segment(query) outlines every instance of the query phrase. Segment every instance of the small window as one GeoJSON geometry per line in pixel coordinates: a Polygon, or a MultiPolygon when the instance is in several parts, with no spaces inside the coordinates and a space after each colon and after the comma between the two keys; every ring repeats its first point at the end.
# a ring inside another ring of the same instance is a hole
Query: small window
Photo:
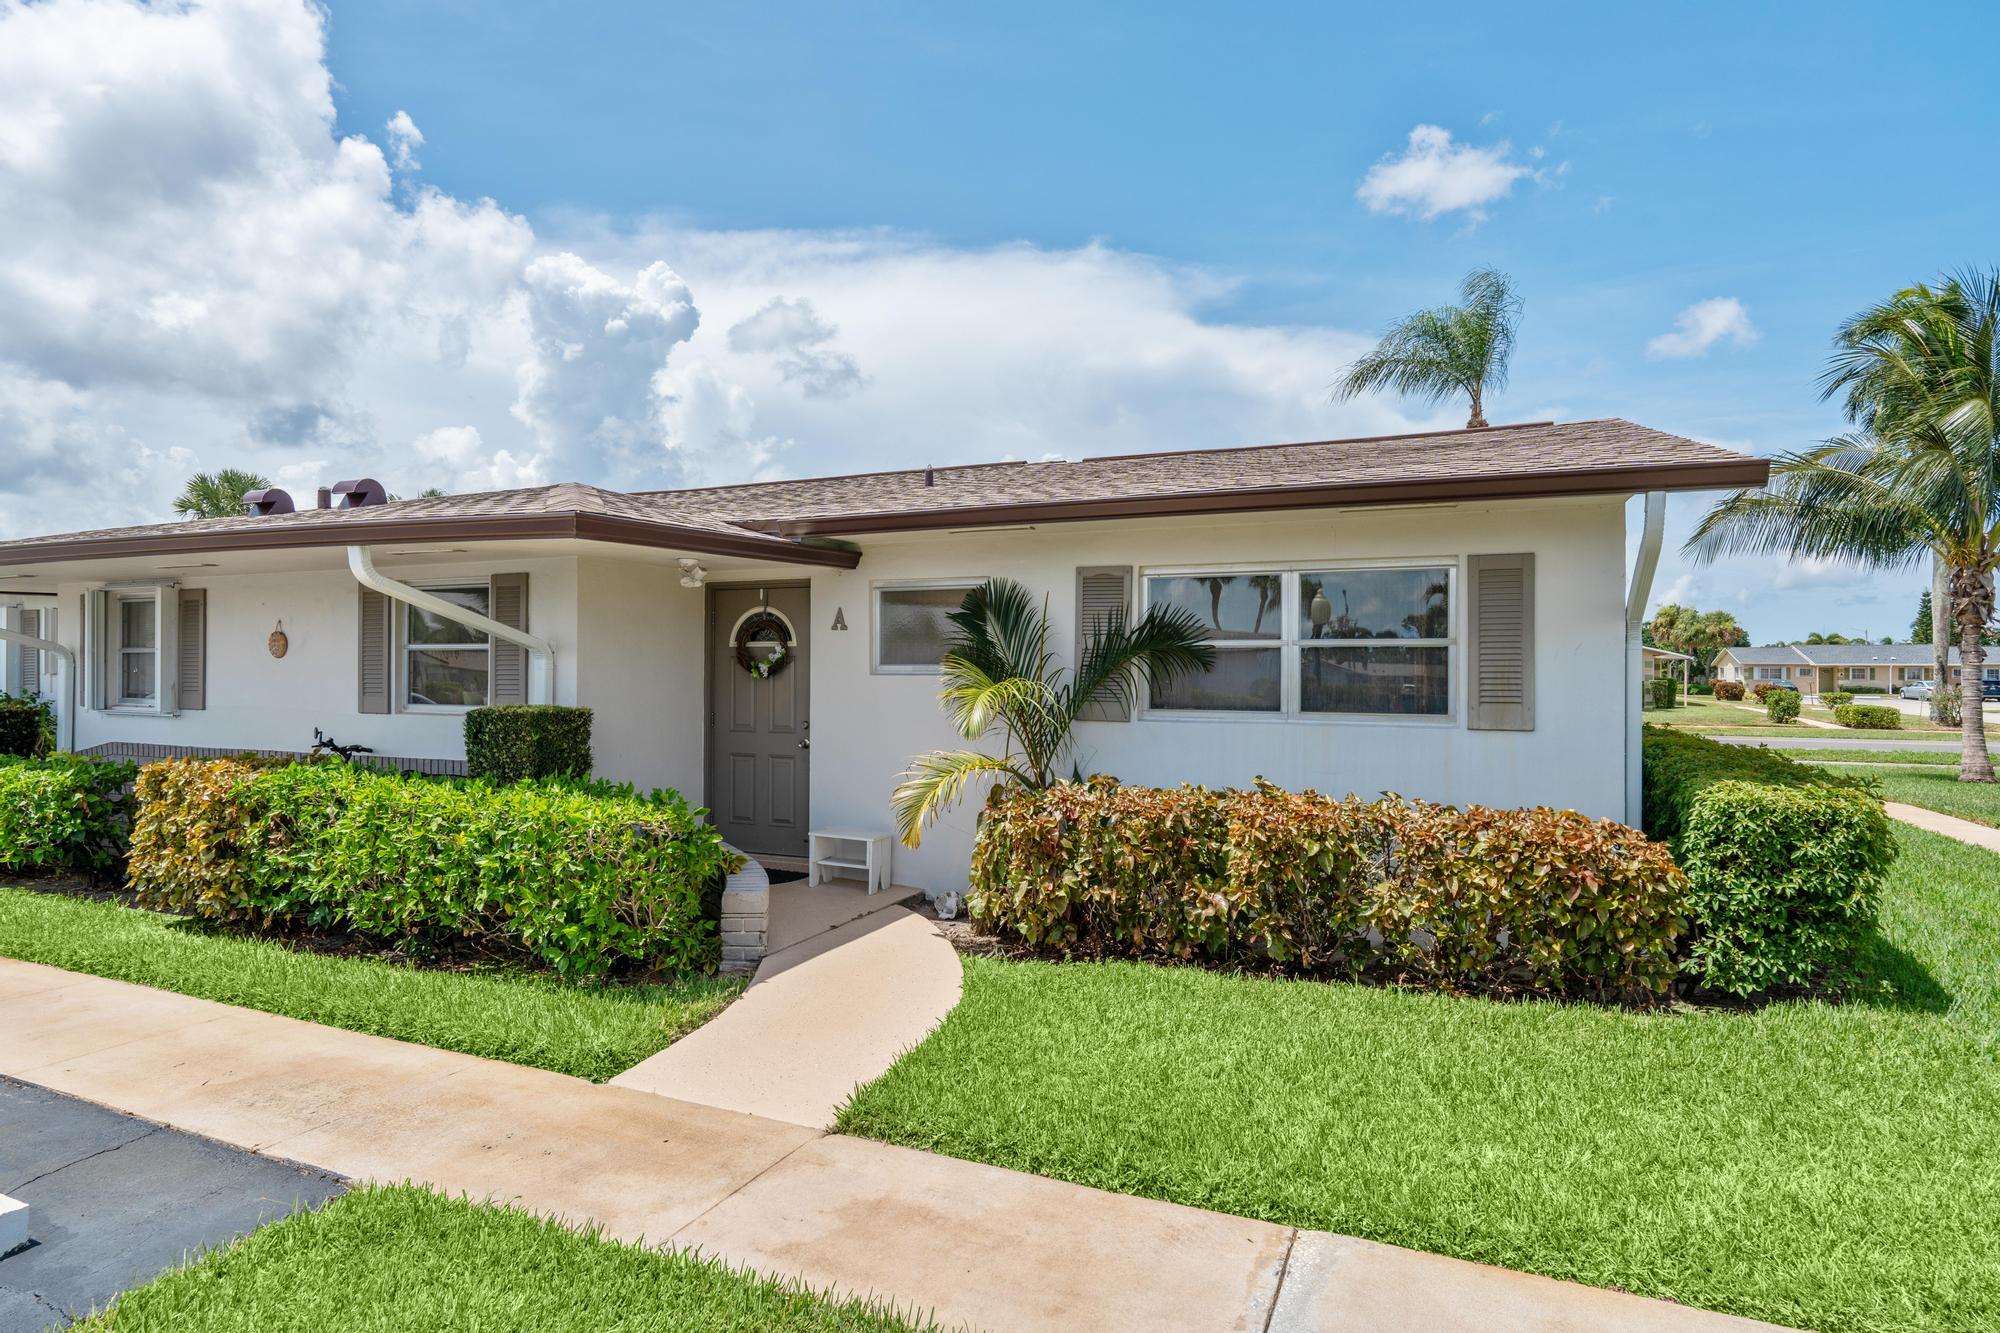
{"type": "MultiPolygon", "coordinates": [[[[491,649],[486,633],[417,606],[405,606],[405,659],[404,698],[406,707],[470,708],[488,703],[491,678],[491,649]]],[[[471,585],[425,588],[430,594],[482,616],[489,615],[490,598],[487,583],[471,585]]]]}
{"type": "Polygon", "coordinates": [[[1283,711],[1284,574],[1276,572],[1173,575],[1146,579],[1148,607],[1165,607],[1185,612],[1207,630],[1206,643],[1215,650],[1215,665],[1204,674],[1183,676],[1168,684],[1153,683],[1149,700],[1153,708],[1192,711],[1275,712],[1283,711]]]}
{"type": "Polygon", "coordinates": [[[116,648],[113,681],[118,707],[157,708],[159,697],[159,600],[156,594],[142,594],[116,598],[115,615],[116,648]]]}
{"type": "Polygon", "coordinates": [[[926,674],[939,672],[953,629],[946,617],[960,608],[968,592],[978,585],[974,581],[877,587],[875,591],[875,670],[880,673],[926,674]]]}

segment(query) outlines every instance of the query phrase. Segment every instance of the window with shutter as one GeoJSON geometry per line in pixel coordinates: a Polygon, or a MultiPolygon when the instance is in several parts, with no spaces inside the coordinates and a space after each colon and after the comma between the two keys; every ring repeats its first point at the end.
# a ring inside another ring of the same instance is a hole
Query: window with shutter
{"type": "Polygon", "coordinates": [[[1532,554],[1471,556],[1468,562],[1469,601],[1467,640],[1469,667],[1468,727],[1472,729],[1503,730],[1534,730],[1534,558],[1532,554]]]}
{"type": "MultiPolygon", "coordinates": [[[[524,704],[528,702],[528,653],[519,645],[496,639],[491,643],[491,671],[490,702],[494,704],[524,704]]],[[[489,583],[489,601],[492,618],[512,628],[527,630],[528,576],[525,572],[493,575],[489,583]]]]}
{"type": "MultiPolygon", "coordinates": [[[[1079,567],[1077,571],[1077,665],[1081,666],[1085,646],[1112,624],[1126,622],[1130,616],[1133,571],[1130,566],[1079,567]]],[[[1122,722],[1131,719],[1131,698],[1104,698],[1086,705],[1080,716],[1081,720],[1122,722]]]]}
{"type": "Polygon", "coordinates": [[[178,662],[177,682],[178,706],[183,711],[205,710],[205,610],[206,590],[185,588],[178,595],[179,630],[176,650],[178,662]]]}
{"type": "MultiPolygon", "coordinates": [[[[41,694],[40,670],[41,651],[21,645],[10,645],[18,655],[16,674],[19,692],[30,697],[41,694]]],[[[42,633],[42,613],[38,610],[26,610],[19,613],[16,627],[26,634],[40,637],[42,633]]]]}
{"type": "Polygon", "coordinates": [[[371,589],[358,587],[359,602],[357,694],[357,710],[364,714],[385,714],[391,712],[393,643],[390,599],[371,589]]]}

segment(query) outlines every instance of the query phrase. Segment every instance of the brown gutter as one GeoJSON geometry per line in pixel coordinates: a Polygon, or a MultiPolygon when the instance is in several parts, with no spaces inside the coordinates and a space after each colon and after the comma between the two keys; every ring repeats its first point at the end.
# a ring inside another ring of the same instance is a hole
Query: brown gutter
{"type": "Polygon", "coordinates": [[[1176,517],[1237,512],[1541,498],[1667,490],[1713,490],[1763,487],[1768,481],[1769,463],[1763,459],[1587,469],[1535,474],[1293,486],[1054,501],[1047,500],[938,509],[917,509],[799,519],[743,520],[740,525],[781,536],[840,535],[1158,516],[1176,517]]]}
{"type": "Polygon", "coordinates": [[[714,555],[729,555],[792,564],[849,569],[859,564],[859,552],[649,521],[595,513],[571,512],[506,515],[398,518],[358,518],[180,532],[98,536],[0,545],[0,565],[251,550],[338,547],[420,541],[586,540],[714,555]]]}

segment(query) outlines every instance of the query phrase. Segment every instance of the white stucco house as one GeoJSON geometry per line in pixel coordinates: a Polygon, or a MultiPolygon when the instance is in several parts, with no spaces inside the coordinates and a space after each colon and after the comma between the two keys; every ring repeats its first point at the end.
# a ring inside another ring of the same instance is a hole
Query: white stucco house
{"type": "MultiPolygon", "coordinates": [[[[1648,592],[1666,492],[1761,486],[1766,463],[1616,419],[1365,439],[1037,463],[999,463],[668,492],[618,493],[578,484],[387,503],[376,485],[346,483],[299,502],[266,492],[247,516],[35,537],[0,543],[8,681],[56,700],[65,745],[123,756],[307,749],[316,728],[412,765],[449,772],[463,761],[462,712],[488,700],[590,705],[600,774],[679,790],[708,807],[728,840],[755,854],[800,856],[809,828],[890,829],[890,794],[912,754],[960,744],[935,702],[944,615],[977,580],[1005,575],[1046,596],[1065,660],[1095,617],[1171,601],[1214,628],[1215,670],[1079,730],[1085,768],[1142,783],[1244,784],[1259,774],[1286,786],[1506,805],[1544,804],[1637,821],[1639,622],[1648,592]],[[791,628],[789,661],[767,680],[739,667],[732,639],[750,613],[768,607],[791,628]],[[1636,560],[1628,564],[1627,501],[1643,494],[1636,560]]],[[[968,805],[895,860],[897,882],[938,891],[964,884],[975,811],[968,805]]]]}
{"type": "MultiPolygon", "coordinates": [[[[1750,685],[1774,680],[1794,683],[1806,694],[1824,694],[1842,690],[1863,693],[1895,693],[1908,683],[1931,680],[1936,676],[1935,651],[1931,644],[1903,643],[1879,644],[1853,643],[1845,644],[1805,644],[1727,648],[1718,653],[1713,672],[1715,679],[1735,680],[1750,685]]],[[[1953,684],[1963,685],[1964,672],[1956,646],[1947,648],[1949,672],[1953,684]]],[[[1983,668],[1984,680],[2000,680],[2000,664],[1983,668]]]]}

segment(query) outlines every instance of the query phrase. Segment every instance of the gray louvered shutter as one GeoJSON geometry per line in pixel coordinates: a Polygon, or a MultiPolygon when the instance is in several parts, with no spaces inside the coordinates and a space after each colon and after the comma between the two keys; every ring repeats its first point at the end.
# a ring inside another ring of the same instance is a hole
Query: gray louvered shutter
{"type": "MultiPolygon", "coordinates": [[[[32,698],[41,692],[40,668],[41,664],[41,651],[24,645],[9,645],[18,654],[16,676],[19,692],[32,698]]],[[[42,635],[42,613],[38,610],[23,610],[20,614],[16,627],[26,634],[38,637],[42,635]]]]}
{"type": "Polygon", "coordinates": [[[80,655],[85,680],[81,700],[84,707],[102,711],[108,706],[106,680],[108,669],[109,595],[104,589],[94,589],[84,595],[82,613],[82,641],[84,650],[80,655]]]}
{"type": "Polygon", "coordinates": [[[385,714],[391,712],[393,639],[391,615],[395,604],[385,595],[368,588],[359,588],[357,710],[364,714],[385,714]]]}
{"type": "MultiPolygon", "coordinates": [[[[522,646],[494,639],[491,644],[491,681],[490,702],[495,705],[528,703],[527,672],[527,652],[522,646]]],[[[528,575],[524,573],[492,575],[489,582],[489,601],[492,619],[514,628],[527,630],[528,575]]]]}
{"type": "Polygon", "coordinates": [[[201,589],[182,589],[178,596],[177,683],[178,705],[181,711],[197,711],[205,709],[205,617],[206,591],[201,589]]]}
{"type": "Polygon", "coordinates": [[[1468,563],[1467,618],[1468,728],[1488,730],[1534,730],[1535,721],[1534,555],[1528,554],[1470,556],[1468,563]]]}
{"type": "MultiPolygon", "coordinates": [[[[1085,645],[1095,639],[1109,624],[1128,622],[1131,614],[1132,570],[1129,566],[1080,567],[1077,571],[1077,629],[1076,640],[1079,666],[1085,645]]],[[[1081,720],[1122,722],[1130,719],[1132,701],[1128,698],[1099,700],[1086,705],[1080,716],[1081,720]]]]}

